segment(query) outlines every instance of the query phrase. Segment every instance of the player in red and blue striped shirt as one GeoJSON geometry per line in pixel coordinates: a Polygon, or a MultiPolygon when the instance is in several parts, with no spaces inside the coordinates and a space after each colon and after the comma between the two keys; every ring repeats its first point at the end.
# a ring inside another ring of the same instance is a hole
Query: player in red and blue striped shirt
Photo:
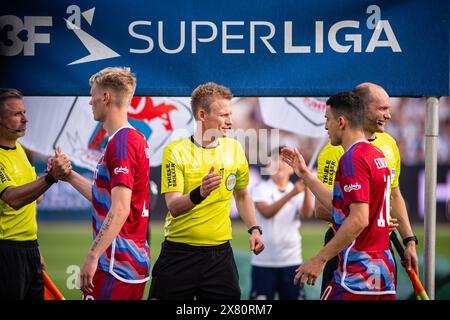
{"type": "Polygon", "coordinates": [[[295,149],[284,148],[282,152],[283,159],[294,168],[297,175],[302,178],[321,203],[328,208],[335,233],[333,239],[324,246],[317,255],[298,268],[294,280],[295,284],[300,280],[302,287],[305,283],[313,285],[329,259],[339,253],[339,266],[329,287],[325,289],[322,299],[346,300],[367,299],[395,299],[395,272],[393,256],[389,248],[389,203],[390,171],[382,152],[366,141],[363,130],[363,107],[359,98],[354,94],[345,92],[333,96],[327,101],[326,126],[332,145],[342,145],[346,151],[339,162],[333,193],[317,179],[309,169],[300,153],[295,149]]]}
{"type": "Polygon", "coordinates": [[[112,206],[111,191],[117,186],[122,186],[131,190],[130,213],[117,236],[99,260],[99,269],[104,272],[108,272],[117,279],[126,283],[145,283],[149,278],[149,250],[146,238],[148,216],[149,184],[149,159],[146,153],[147,143],[143,135],[131,127],[126,126],[119,129],[110,137],[103,156],[100,160],[94,174],[94,183],[92,189],[92,201],[94,210],[92,220],[94,237],[98,236],[105,219],[112,206]]]}
{"type": "Polygon", "coordinates": [[[94,173],[94,184],[72,170],[67,181],[92,202],[94,210],[92,220],[94,241],[80,271],[80,285],[84,299],[106,300],[111,299],[142,299],[146,281],[149,279],[150,259],[149,247],[146,238],[149,210],[149,151],[147,143],[143,135],[129,125],[127,118],[127,109],[134,92],[136,80],[129,70],[121,68],[105,68],[90,78],[92,102],[91,103],[95,121],[101,121],[109,137],[107,145],[94,173]]]}
{"type": "MultiPolygon", "coordinates": [[[[349,292],[356,295],[395,295],[394,279],[395,275],[394,261],[389,246],[389,205],[390,171],[386,160],[382,152],[365,140],[361,140],[354,143],[339,161],[333,192],[332,222],[334,231],[338,232],[345,220],[349,216],[351,205],[355,203],[361,203],[368,204],[369,209],[368,224],[357,237],[345,248],[339,252],[339,266],[329,287],[325,289],[323,297],[328,298],[329,294],[339,290],[343,293],[349,292]]],[[[339,298],[336,294],[334,298],[339,298]]],[[[362,298],[358,296],[354,298],[362,298]]]]}

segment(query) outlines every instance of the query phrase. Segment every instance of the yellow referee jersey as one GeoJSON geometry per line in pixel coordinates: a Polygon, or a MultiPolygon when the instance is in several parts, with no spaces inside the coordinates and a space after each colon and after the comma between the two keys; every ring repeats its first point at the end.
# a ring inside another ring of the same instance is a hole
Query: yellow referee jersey
{"type": "Polygon", "coordinates": [[[201,185],[202,178],[208,174],[212,165],[215,172],[221,174],[222,180],[220,187],[215,190],[203,201],[188,212],[177,217],[172,217],[170,210],[167,214],[164,229],[167,240],[192,245],[205,246],[218,245],[224,243],[232,238],[231,222],[230,218],[231,202],[234,190],[246,188],[249,181],[248,163],[241,145],[237,140],[229,138],[220,138],[218,145],[214,148],[207,149],[197,145],[191,138],[184,138],[171,143],[164,148],[162,159],[162,172],[161,193],[174,192],[180,192],[185,195],[201,185]]]}
{"type": "MultiPolygon", "coordinates": [[[[0,240],[28,241],[28,240],[37,240],[36,206],[36,200],[16,211],[2,200],[0,200],[0,240]]],[[[0,147],[0,194],[8,187],[13,186],[19,186],[36,180],[36,173],[34,168],[30,163],[23,149],[19,143],[16,143],[16,148],[12,149],[0,147]]]]}
{"type": "MultiPolygon", "coordinates": [[[[320,181],[326,185],[331,191],[333,188],[335,175],[337,171],[337,167],[339,160],[344,153],[342,146],[332,146],[329,142],[319,154],[317,162],[317,175],[320,181]]],[[[397,187],[399,183],[400,167],[401,163],[400,154],[396,143],[393,137],[386,133],[376,133],[375,138],[368,141],[382,151],[388,163],[391,173],[391,189],[397,187]]]]}

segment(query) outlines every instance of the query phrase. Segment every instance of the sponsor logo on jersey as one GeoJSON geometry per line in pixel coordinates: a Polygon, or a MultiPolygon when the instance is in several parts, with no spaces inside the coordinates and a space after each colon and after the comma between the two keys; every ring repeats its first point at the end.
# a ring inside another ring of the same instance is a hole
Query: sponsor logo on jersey
{"type": "Polygon", "coordinates": [[[353,184],[345,185],[344,187],[344,191],[346,192],[350,192],[354,190],[359,190],[361,189],[361,185],[357,183],[353,184]]]}
{"type": "Polygon", "coordinates": [[[378,169],[387,168],[389,168],[387,163],[386,158],[382,157],[383,158],[375,158],[374,161],[378,169]]]}
{"type": "Polygon", "coordinates": [[[0,177],[1,183],[5,183],[7,181],[11,181],[10,177],[9,176],[5,170],[4,168],[0,168],[0,177]]]}
{"type": "Polygon", "coordinates": [[[333,178],[335,174],[336,162],[332,160],[326,160],[325,165],[323,171],[323,180],[322,182],[330,186],[333,184],[333,178]]]}
{"type": "Polygon", "coordinates": [[[128,174],[129,172],[128,168],[126,167],[116,167],[114,170],[114,172],[116,175],[120,173],[128,174]]]}
{"type": "Polygon", "coordinates": [[[175,168],[175,164],[173,163],[167,163],[166,166],[167,184],[167,186],[168,188],[177,186],[176,173],[175,168]]]}

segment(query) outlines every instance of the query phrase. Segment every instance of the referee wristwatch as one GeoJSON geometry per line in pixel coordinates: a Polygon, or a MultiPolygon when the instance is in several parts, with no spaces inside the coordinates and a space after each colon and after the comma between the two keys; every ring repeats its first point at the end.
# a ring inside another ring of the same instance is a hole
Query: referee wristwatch
{"type": "Polygon", "coordinates": [[[414,241],[417,246],[418,244],[418,238],[414,235],[409,237],[408,237],[404,239],[403,240],[403,244],[406,246],[410,241],[414,241]]]}
{"type": "Polygon", "coordinates": [[[257,229],[259,232],[261,236],[263,234],[262,229],[260,226],[256,225],[254,226],[252,226],[249,230],[248,228],[248,233],[251,234],[252,234],[253,230],[257,229]]]}
{"type": "Polygon", "coordinates": [[[58,182],[58,180],[49,173],[48,172],[45,176],[45,181],[49,184],[53,184],[58,182]]]}

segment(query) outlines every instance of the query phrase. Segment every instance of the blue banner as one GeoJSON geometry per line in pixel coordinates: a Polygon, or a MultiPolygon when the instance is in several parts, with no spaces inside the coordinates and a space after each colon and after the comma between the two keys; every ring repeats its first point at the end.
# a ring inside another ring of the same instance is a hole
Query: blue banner
{"type": "Polygon", "coordinates": [[[152,1],[146,0],[124,1],[99,1],[49,0],[33,1],[15,0],[2,3],[0,14],[0,87],[16,87],[27,95],[89,95],[89,76],[107,66],[129,66],[138,78],[137,95],[156,96],[189,96],[196,86],[207,81],[213,81],[230,87],[236,96],[328,96],[337,92],[350,89],[360,82],[370,81],[383,85],[392,96],[449,96],[449,1],[443,0],[367,1],[363,0],[309,1],[288,0],[266,1],[221,0],[207,1],[152,1]]]}

